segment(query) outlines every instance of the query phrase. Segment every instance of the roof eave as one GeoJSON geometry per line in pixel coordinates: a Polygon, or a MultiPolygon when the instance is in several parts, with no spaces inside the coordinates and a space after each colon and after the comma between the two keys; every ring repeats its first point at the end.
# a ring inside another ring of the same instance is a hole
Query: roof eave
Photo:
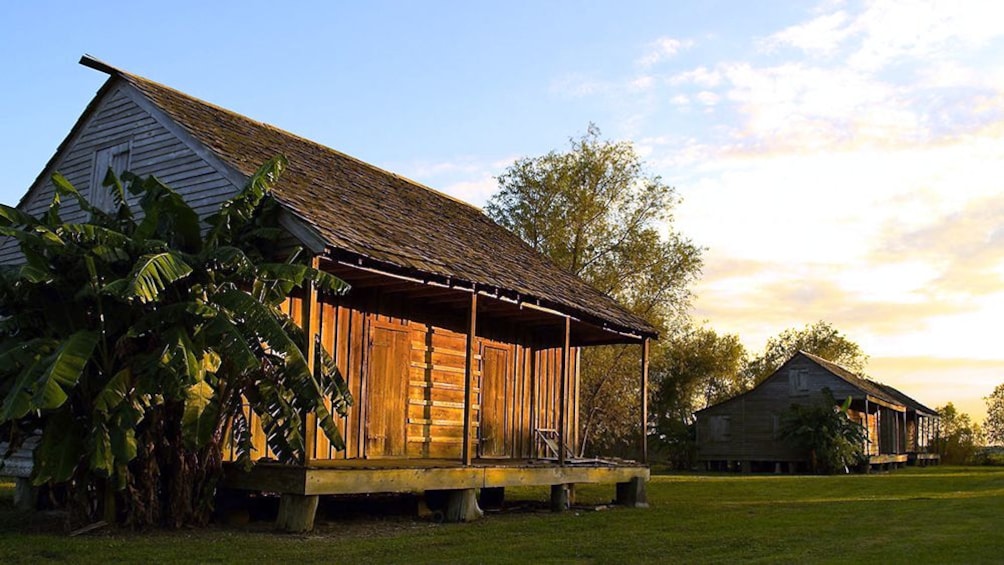
{"type": "MultiPolygon", "coordinates": [[[[641,328],[634,328],[614,323],[594,315],[543,299],[520,293],[512,290],[466,280],[457,277],[408,268],[378,260],[329,245],[323,253],[331,260],[353,268],[365,269],[382,275],[427,285],[472,292],[516,305],[522,308],[534,309],[588,324],[631,342],[640,342],[646,339],[658,339],[658,331],[646,331],[641,328]]],[[[306,221],[300,218],[301,225],[306,221]]]]}

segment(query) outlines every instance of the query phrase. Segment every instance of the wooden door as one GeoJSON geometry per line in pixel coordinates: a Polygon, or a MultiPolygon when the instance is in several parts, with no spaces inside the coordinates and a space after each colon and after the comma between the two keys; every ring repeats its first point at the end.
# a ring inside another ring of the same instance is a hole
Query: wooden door
{"type": "Polygon", "coordinates": [[[509,361],[509,349],[485,345],[482,349],[480,436],[481,457],[502,457],[511,455],[512,440],[511,425],[508,413],[513,401],[511,391],[511,373],[509,361]]]}
{"type": "Polygon", "coordinates": [[[370,334],[369,359],[365,394],[366,398],[366,457],[405,457],[407,440],[406,433],[407,401],[410,367],[410,349],[409,334],[407,329],[373,325],[370,334]]]}

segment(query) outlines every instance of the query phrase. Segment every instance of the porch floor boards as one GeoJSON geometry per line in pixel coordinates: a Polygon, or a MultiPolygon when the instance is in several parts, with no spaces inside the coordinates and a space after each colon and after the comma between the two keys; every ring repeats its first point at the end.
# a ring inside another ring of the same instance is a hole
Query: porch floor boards
{"type": "MultiPolygon", "coordinates": [[[[392,469],[461,468],[465,467],[464,463],[457,459],[397,458],[379,458],[357,459],[318,459],[309,461],[306,466],[309,470],[314,468],[333,469],[392,469]]],[[[537,468],[558,466],[556,460],[548,459],[476,458],[472,460],[471,467],[526,467],[537,468]]],[[[606,467],[629,465],[633,466],[640,465],[634,462],[590,459],[567,459],[565,465],[576,467],[587,466],[606,467]]]]}

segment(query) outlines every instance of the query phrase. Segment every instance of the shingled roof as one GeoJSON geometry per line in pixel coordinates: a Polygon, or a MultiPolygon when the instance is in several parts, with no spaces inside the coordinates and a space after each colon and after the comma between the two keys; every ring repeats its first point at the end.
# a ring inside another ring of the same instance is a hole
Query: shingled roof
{"type": "Polygon", "coordinates": [[[873,381],[872,382],[877,386],[883,389],[889,395],[897,399],[899,403],[904,405],[910,410],[931,416],[937,416],[939,412],[926,406],[891,386],[873,381]]]}
{"type": "Polygon", "coordinates": [[[823,368],[832,374],[854,386],[867,394],[884,401],[896,404],[902,404],[895,398],[886,392],[883,388],[873,381],[860,376],[845,368],[828,360],[813,354],[803,351],[799,351],[798,354],[803,355],[823,368]]]}
{"type": "Polygon", "coordinates": [[[516,301],[536,303],[608,329],[642,337],[657,337],[655,328],[575,276],[558,267],[507,230],[492,221],[476,207],[322,145],[195,98],[171,88],[86,57],[80,62],[128,83],[227,166],[247,178],[266,160],[283,153],[290,164],[274,191],[275,199],[322,237],[328,251],[368,260],[400,273],[466,284],[505,295],[516,301]]]}
{"type": "Polygon", "coordinates": [[[800,351],[800,353],[836,376],[846,381],[870,395],[885,401],[904,406],[909,409],[930,415],[937,415],[937,411],[929,408],[893,387],[856,374],[837,364],[808,352],[800,351]]]}

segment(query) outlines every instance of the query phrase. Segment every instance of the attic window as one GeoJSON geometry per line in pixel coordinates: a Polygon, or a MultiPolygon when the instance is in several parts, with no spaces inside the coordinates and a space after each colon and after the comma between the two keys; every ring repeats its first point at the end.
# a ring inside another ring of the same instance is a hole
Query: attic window
{"type": "Polygon", "coordinates": [[[725,415],[720,416],[713,416],[710,420],[710,434],[712,442],[723,442],[731,440],[731,416],[725,415]]]}
{"type": "Polygon", "coordinates": [[[809,392],[808,375],[808,371],[804,369],[792,369],[788,371],[790,394],[794,396],[799,395],[804,395],[809,392]]]}
{"type": "Polygon", "coordinates": [[[97,208],[106,212],[113,211],[115,204],[111,191],[104,187],[103,183],[109,168],[113,170],[119,176],[129,168],[130,142],[127,141],[113,146],[98,150],[95,154],[94,165],[90,187],[90,202],[97,208]]]}

